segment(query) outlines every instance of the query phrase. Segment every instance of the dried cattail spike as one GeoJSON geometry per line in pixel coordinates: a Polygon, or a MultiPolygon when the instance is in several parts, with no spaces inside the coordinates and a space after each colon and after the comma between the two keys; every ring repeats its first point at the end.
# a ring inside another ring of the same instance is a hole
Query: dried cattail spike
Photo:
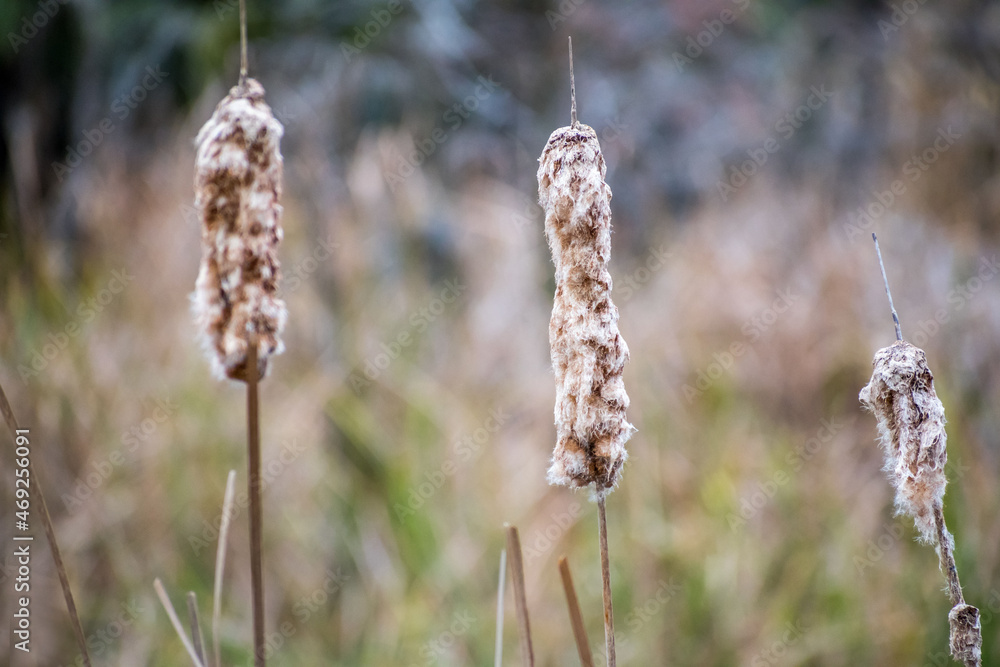
{"type": "Polygon", "coordinates": [[[933,509],[942,505],[946,485],[945,466],[947,459],[944,409],[934,390],[933,377],[928,367],[924,351],[904,341],[898,341],[892,345],[877,352],[874,361],[874,370],[869,384],[862,389],[859,397],[863,405],[875,414],[886,461],[885,469],[896,491],[895,504],[898,512],[913,516],[923,542],[936,543],[938,538],[933,509]]]}
{"type": "Polygon", "coordinates": [[[285,305],[276,293],[280,270],[276,249],[283,236],[281,225],[282,160],[279,144],[283,129],[264,100],[264,89],[258,81],[249,78],[219,103],[213,115],[198,133],[195,184],[195,206],[201,212],[203,254],[195,291],[192,295],[193,310],[202,341],[217,376],[246,381],[248,346],[252,334],[258,339],[258,378],[265,377],[270,356],[284,351],[280,338],[287,316],[285,305]]]}
{"type": "Polygon", "coordinates": [[[611,249],[611,189],[604,180],[606,168],[595,131],[587,125],[576,123],[553,132],[541,156],[538,173],[539,201],[545,212],[546,235],[555,266],[556,288],[549,332],[551,355],[557,386],[555,413],[557,441],[548,475],[548,483],[579,487],[594,483],[596,492],[601,496],[616,485],[627,456],[625,444],[635,429],[624,415],[630,403],[621,377],[630,353],[618,330],[618,311],[611,299],[612,282],[607,266],[611,249]]]}
{"type": "Polygon", "coordinates": [[[981,663],[981,652],[982,640],[979,610],[973,606],[962,603],[954,606],[949,614],[950,636],[950,652],[954,658],[969,667],[978,667],[981,663]]]}

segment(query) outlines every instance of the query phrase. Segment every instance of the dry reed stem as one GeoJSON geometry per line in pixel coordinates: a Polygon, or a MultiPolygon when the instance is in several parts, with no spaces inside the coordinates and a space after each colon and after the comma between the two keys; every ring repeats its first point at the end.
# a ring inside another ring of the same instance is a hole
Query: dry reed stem
{"type": "Polygon", "coordinates": [[[502,667],[503,649],[504,605],[505,580],[506,568],[506,549],[501,549],[498,582],[495,643],[495,667],[502,667]]]}
{"type": "Polygon", "coordinates": [[[277,295],[280,268],[276,250],[283,236],[281,225],[282,159],[279,145],[283,129],[264,100],[264,89],[255,79],[248,79],[230,91],[198,134],[195,182],[195,205],[202,218],[202,260],[191,304],[202,342],[217,376],[246,381],[249,337],[256,334],[259,345],[257,375],[264,378],[270,357],[284,351],[280,336],[287,318],[286,306],[277,295]]]}
{"type": "Polygon", "coordinates": [[[607,537],[607,525],[605,501],[606,497],[602,495],[598,497],[599,540],[602,580],[604,622],[605,630],[607,667],[616,667],[616,655],[612,599],[610,579],[610,568],[607,537]]]}
{"type": "Polygon", "coordinates": [[[554,131],[541,155],[538,173],[539,202],[545,211],[545,231],[555,266],[556,287],[549,331],[552,363],[556,380],[555,420],[557,441],[548,474],[548,483],[577,487],[594,484],[596,495],[603,495],[616,486],[627,455],[624,445],[635,429],[625,418],[629,402],[622,377],[629,350],[618,329],[618,310],[611,299],[612,281],[607,265],[611,250],[611,189],[604,180],[606,167],[594,129],[578,123],[554,131]]]}
{"type": "Polygon", "coordinates": [[[153,585],[158,597],[168,616],[171,623],[196,667],[205,667],[200,659],[187,635],[179,618],[159,578],[155,578],[153,585]]]}
{"type": "Polygon", "coordinates": [[[895,490],[896,513],[912,516],[922,542],[935,544],[941,570],[947,581],[947,591],[953,607],[949,616],[951,653],[953,657],[969,667],[979,667],[981,659],[981,631],[978,609],[965,603],[954,558],[954,539],[947,529],[943,514],[943,499],[947,482],[945,471],[947,460],[944,407],[936,394],[924,351],[902,340],[876,352],[872,378],[859,394],[862,404],[876,415],[881,444],[885,453],[885,470],[895,490]]]}
{"type": "Polygon", "coordinates": [[[221,599],[224,576],[228,534],[231,522],[235,490],[236,471],[232,470],[228,473],[224,496],[221,521],[219,530],[213,587],[213,603],[212,622],[213,650],[216,667],[222,667],[220,652],[219,627],[221,616],[221,599]]]}
{"type": "Polygon", "coordinates": [[[197,655],[204,665],[205,662],[205,654],[203,645],[201,629],[197,605],[197,596],[193,591],[189,591],[186,599],[189,618],[189,624],[191,629],[193,646],[197,655]]]}
{"type": "Polygon", "coordinates": [[[567,560],[565,556],[560,556],[558,565],[567,601],[571,623],[580,661],[583,667],[593,667],[593,659],[578,599],[567,560]]]}
{"type": "Polygon", "coordinates": [[[526,599],[522,554],[518,531],[516,527],[505,524],[508,558],[510,566],[516,613],[519,627],[519,636],[522,659],[526,667],[534,667],[534,658],[531,637],[530,624],[526,599]]]}
{"type": "MultiPolygon", "coordinates": [[[[92,667],[87,644],[66,571],[44,495],[33,461],[33,456],[29,456],[27,463],[30,490],[42,521],[44,533],[48,542],[78,648],[85,667],[92,667]]],[[[11,406],[1,384],[0,387],[0,409],[15,441],[17,440],[19,427],[11,406]]]]}
{"type": "MultiPolygon", "coordinates": [[[[258,377],[252,372],[247,380],[248,457],[248,493],[250,500],[250,536],[251,578],[254,636],[254,655],[256,667],[264,667],[265,663],[264,594],[262,572],[262,510],[260,470],[259,416],[258,393],[258,377]]],[[[256,367],[257,344],[255,336],[251,336],[251,344],[249,348],[249,368],[256,367]]]]}

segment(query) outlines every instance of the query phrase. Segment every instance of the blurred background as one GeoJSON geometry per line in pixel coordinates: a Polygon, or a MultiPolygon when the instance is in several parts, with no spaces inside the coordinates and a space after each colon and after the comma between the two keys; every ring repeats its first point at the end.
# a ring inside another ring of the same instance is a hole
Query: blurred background
{"type": "MultiPolygon", "coordinates": [[[[607,501],[620,665],[947,665],[948,605],[933,548],[915,543],[911,519],[894,516],[873,419],[858,406],[874,352],[895,339],[870,234],[878,231],[905,338],[924,348],[949,420],[949,484],[945,507],[967,600],[982,610],[985,664],[1000,664],[1000,225],[1000,4],[735,0],[616,3],[604,0],[520,1],[249,2],[249,67],[285,130],[283,294],[289,307],[286,348],[262,388],[265,570],[270,662],[276,665],[484,665],[493,662],[497,574],[505,521],[520,527],[536,656],[540,665],[575,665],[576,655],[555,561],[568,554],[596,655],[604,656],[596,511],[588,496],[544,483],[554,435],[547,329],[554,283],[536,191],[537,159],[551,131],[570,122],[566,38],[573,35],[579,118],[598,131],[614,196],[613,294],[632,355],[625,376],[636,433],[621,486],[607,501]]],[[[194,136],[239,74],[237,0],[12,0],[0,6],[0,379],[31,442],[96,665],[189,665],[151,586],[160,576],[178,607],[195,590],[206,627],[210,617],[216,539],[227,472],[245,488],[245,399],[242,385],[212,380],[188,312],[200,255],[199,221],[193,205],[194,136]]],[[[38,541],[33,574],[34,649],[26,665],[80,665],[48,550],[38,541]]],[[[224,664],[250,665],[251,642],[246,511],[234,516],[222,603],[224,664]]],[[[12,618],[13,475],[2,475],[0,614],[12,618]]],[[[504,664],[521,664],[509,589],[504,664]]],[[[6,434],[1,469],[14,466],[6,434]]]]}

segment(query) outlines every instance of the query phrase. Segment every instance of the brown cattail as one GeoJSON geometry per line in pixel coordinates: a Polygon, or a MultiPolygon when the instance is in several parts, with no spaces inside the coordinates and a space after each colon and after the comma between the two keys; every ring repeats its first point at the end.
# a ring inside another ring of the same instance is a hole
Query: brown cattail
{"type": "Polygon", "coordinates": [[[276,249],[283,236],[281,225],[282,160],[279,144],[283,129],[264,100],[264,88],[253,78],[233,88],[198,134],[195,185],[195,205],[202,218],[202,262],[192,298],[194,316],[216,376],[247,381],[248,347],[252,338],[257,340],[258,378],[265,376],[270,356],[284,351],[280,336],[287,317],[284,302],[276,295],[280,270],[276,249]]]}
{"type": "Polygon", "coordinates": [[[880,350],[875,354],[873,375],[868,385],[862,389],[859,397],[863,405],[874,413],[878,421],[879,434],[885,453],[885,469],[896,491],[895,504],[898,512],[913,517],[922,541],[929,543],[937,543],[937,530],[934,517],[934,508],[942,505],[946,484],[945,467],[947,459],[944,409],[934,390],[933,379],[922,350],[904,341],[898,341],[889,347],[880,350]]]}
{"type": "Polygon", "coordinates": [[[544,210],[546,235],[555,266],[556,289],[549,331],[550,347],[557,388],[555,411],[557,441],[548,475],[548,483],[579,487],[593,483],[600,497],[615,487],[627,456],[625,444],[635,430],[625,417],[629,402],[621,375],[630,352],[618,329],[618,311],[611,299],[612,280],[607,268],[611,247],[611,189],[604,180],[606,167],[594,129],[576,122],[553,132],[541,156],[538,173],[539,201],[544,210]]]}
{"type": "Polygon", "coordinates": [[[886,461],[884,468],[896,491],[895,504],[897,512],[913,517],[922,542],[935,544],[941,568],[948,582],[947,592],[954,607],[949,615],[951,654],[968,667],[980,666],[982,637],[978,609],[965,603],[954,559],[954,541],[944,522],[943,501],[946,484],[945,466],[947,461],[944,407],[936,394],[924,351],[901,339],[892,345],[877,352],[873,363],[874,369],[870,382],[862,390],[859,397],[863,405],[875,414],[886,461]]]}

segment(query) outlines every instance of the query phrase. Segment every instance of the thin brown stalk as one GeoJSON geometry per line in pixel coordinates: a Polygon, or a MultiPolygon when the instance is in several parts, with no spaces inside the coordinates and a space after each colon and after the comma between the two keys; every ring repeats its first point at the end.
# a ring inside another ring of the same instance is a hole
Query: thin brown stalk
{"type": "Polygon", "coordinates": [[[958,575],[952,547],[953,543],[947,530],[941,505],[935,505],[933,512],[938,543],[940,567],[946,578],[948,585],[947,592],[952,605],[965,604],[965,601],[958,575]]]}
{"type": "Polygon", "coordinates": [[[516,527],[505,523],[508,558],[510,564],[512,584],[514,592],[515,605],[519,627],[519,635],[523,663],[528,667],[534,667],[534,660],[525,590],[525,585],[521,547],[518,532],[516,527]]]}
{"type": "Polygon", "coordinates": [[[205,663],[205,654],[203,645],[201,629],[197,605],[197,597],[194,591],[189,591],[186,599],[189,618],[189,622],[191,629],[193,646],[196,653],[203,664],[205,663]]]}
{"type": "Polygon", "coordinates": [[[179,618],[159,578],[154,579],[154,588],[161,603],[167,613],[171,623],[196,667],[204,667],[187,635],[179,618]]]}
{"type": "Polygon", "coordinates": [[[579,604],[566,556],[559,557],[558,565],[567,601],[572,628],[582,667],[593,667],[593,659],[579,604]]]}
{"type": "Polygon", "coordinates": [[[603,590],[604,623],[605,629],[607,667],[616,667],[616,658],[613,615],[607,535],[606,505],[606,494],[599,494],[597,499],[599,524],[599,536],[601,567],[603,590]]]}
{"type": "MultiPolygon", "coordinates": [[[[28,456],[28,467],[31,492],[39,512],[50,549],[78,647],[85,667],[90,667],[91,663],[86,641],[65,568],[43,492],[40,479],[33,464],[33,457],[28,456]]],[[[0,384],[0,409],[15,441],[18,435],[19,427],[11,406],[0,384]]]]}
{"type": "Polygon", "coordinates": [[[495,667],[502,667],[503,649],[504,607],[505,580],[506,568],[506,550],[501,549],[498,582],[498,593],[496,619],[495,658],[495,667]]]}
{"type": "Polygon", "coordinates": [[[251,578],[253,617],[254,651],[255,667],[265,667],[264,595],[262,573],[262,525],[260,471],[259,415],[258,402],[257,341],[256,336],[251,336],[247,378],[248,459],[248,493],[250,500],[250,536],[251,578]]]}
{"type": "Polygon", "coordinates": [[[234,497],[236,472],[232,469],[228,474],[223,503],[221,523],[219,531],[216,559],[213,598],[212,629],[215,666],[221,667],[219,626],[221,615],[221,599],[228,539],[228,534],[231,522],[234,497]]]}

